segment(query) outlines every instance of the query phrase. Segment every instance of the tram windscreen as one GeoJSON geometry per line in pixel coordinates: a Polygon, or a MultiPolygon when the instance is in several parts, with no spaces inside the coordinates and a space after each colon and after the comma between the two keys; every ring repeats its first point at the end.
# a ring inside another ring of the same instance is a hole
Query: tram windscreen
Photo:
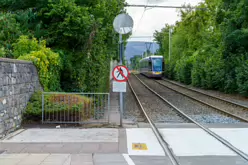
{"type": "Polygon", "coordinates": [[[152,62],[153,71],[158,71],[156,72],[161,71],[162,71],[162,60],[164,59],[160,58],[154,58],[153,57],[152,62]]]}

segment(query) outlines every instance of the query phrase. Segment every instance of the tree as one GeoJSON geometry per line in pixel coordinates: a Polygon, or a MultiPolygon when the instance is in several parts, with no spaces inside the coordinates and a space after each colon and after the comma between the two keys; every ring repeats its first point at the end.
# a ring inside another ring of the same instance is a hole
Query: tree
{"type": "Polygon", "coordinates": [[[247,89],[248,80],[246,71],[248,56],[248,31],[247,27],[248,23],[248,17],[246,8],[248,7],[248,3],[246,0],[236,1],[219,0],[215,1],[207,0],[204,2],[199,4],[198,7],[205,8],[208,10],[195,10],[189,9],[180,11],[181,21],[177,22],[173,28],[174,30],[172,37],[172,57],[170,61],[168,59],[168,30],[171,26],[167,25],[159,32],[157,31],[153,34],[160,46],[159,53],[162,53],[165,57],[165,72],[167,77],[180,81],[184,83],[209,89],[216,89],[227,92],[238,92],[247,95],[248,87],[247,89]]]}
{"type": "Polygon", "coordinates": [[[143,58],[139,55],[137,55],[133,56],[131,59],[130,57],[131,66],[132,70],[138,70],[139,68],[139,61],[143,58]]]}
{"type": "MultiPolygon", "coordinates": [[[[46,46],[51,48],[56,53],[60,55],[64,68],[61,70],[60,85],[63,91],[78,92],[85,91],[94,92],[101,92],[108,91],[109,79],[109,61],[112,59],[118,59],[118,35],[113,31],[112,23],[116,15],[118,15],[124,8],[124,0],[69,0],[12,0],[1,0],[3,5],[1,10],[15,18],[16,24],[13,22],[13,28],[18,28],[14,31],[24,28],[24,32],[20,33],[12,33],[18,36],[23,33],[29,36],[37,38],[38,41],[42,40],[46,40],[46,46]]],[[[0,54],[5,55],[7,50],[6,47],[1,48],[0,54]]],[[[128,35],[123,37],[125,43],[128,35]]],[[[12,40],[14,43],[18,37],[12,40]]],[[[14,50],[10,47],[10,51],[14,50]]]]}

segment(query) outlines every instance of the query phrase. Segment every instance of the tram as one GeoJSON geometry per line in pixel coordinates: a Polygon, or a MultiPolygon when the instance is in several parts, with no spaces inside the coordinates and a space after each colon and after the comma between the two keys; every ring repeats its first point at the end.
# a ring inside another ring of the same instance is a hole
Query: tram
{"type": "Polygon", "coordinates": [[[142,74],[150,78],[162,78],[162,77],[164,70],[164,60],[163,56],[157,56],[153,55],[155,56],[151,56],[141,59],[139,63],[139,70],[140,74],[142,74]]]}

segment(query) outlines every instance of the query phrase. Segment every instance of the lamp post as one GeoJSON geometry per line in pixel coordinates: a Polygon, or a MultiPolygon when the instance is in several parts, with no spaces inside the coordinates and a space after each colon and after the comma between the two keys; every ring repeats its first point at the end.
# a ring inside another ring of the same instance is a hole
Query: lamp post
{"type": "Polygon", "coordinates": [[[171,45],[171,40],[173,29],[169,28],[169,60],[170,62],[172,48],[171,45]]]}

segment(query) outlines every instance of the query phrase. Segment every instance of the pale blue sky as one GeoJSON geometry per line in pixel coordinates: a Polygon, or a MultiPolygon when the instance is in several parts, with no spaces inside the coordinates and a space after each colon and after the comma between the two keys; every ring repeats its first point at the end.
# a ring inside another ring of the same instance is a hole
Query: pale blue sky
{"type": "MultiPolygon", "coordinates": [[[[144,13],[144,8],[130,7],[125,8],[127,9],[128,14],[132,17],[134,21],[133,36],[152,36],[148,38],[130,38],[129,41],[150,41],[154,39],[152,37],[155,30],[161,30],[167,22],[169,24],[174,24],[177,20],[181,20],[176,9],[158,8],[148,8],[144,13]],[[143,18],[142,16],[143,13],[143,18]]],[[[181,6],[181,5],[186,3],[187,4],[195,5],[204,0],[127,0],[125,1],[129,4],[139,4],[146,5],[148,1],[149,6],[150,5],[160,5],[177,6],[181,6]]]]}

